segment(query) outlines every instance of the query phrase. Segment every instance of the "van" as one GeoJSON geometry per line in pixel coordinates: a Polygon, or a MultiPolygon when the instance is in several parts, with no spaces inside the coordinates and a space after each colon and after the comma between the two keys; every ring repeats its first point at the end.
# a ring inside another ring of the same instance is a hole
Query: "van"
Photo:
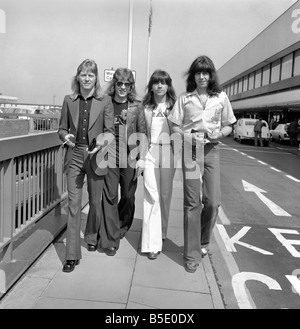
{"type": "MultiPolygon", "coordinates": [[[[256,122],[259,119],[245,118],[239,118],[234,128],[233,134],[233,138],[239,142],[240,143],[241,143],[245,140],[252,140],[254,143],[254,126],[256,122]]],[[[261,133],[264,146],[268,146],[269,145],[270,135],[268,124],[265,120],[261,120],[265,125],[262,129],[262,133],[261,133]]]]}

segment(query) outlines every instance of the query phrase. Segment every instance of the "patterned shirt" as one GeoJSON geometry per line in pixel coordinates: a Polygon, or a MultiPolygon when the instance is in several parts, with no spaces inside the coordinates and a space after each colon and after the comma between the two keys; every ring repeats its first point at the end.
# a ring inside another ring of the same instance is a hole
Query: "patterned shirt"
{"type": "Polygon", "coordinates": [[[201,132],[209,134],[216,133],[220,133],[221,127],[233,124],[236,121],[231,104],[225,92],[222,92],[215,96],[208,97],[208,98],[204,106],[202,103],[200,97],[196,89],[195,91],[182,93],[177,100],[168,118],[172,122],[180,126],[184,133],[190,133],[192,129],[196,130],[197,132],[201,132]]]}

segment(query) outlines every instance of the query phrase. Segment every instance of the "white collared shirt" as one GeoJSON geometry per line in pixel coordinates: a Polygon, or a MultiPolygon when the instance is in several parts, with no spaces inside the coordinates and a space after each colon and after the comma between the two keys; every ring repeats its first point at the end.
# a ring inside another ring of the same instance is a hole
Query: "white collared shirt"
{"type": "Polygon", "coordinates": [[[184,133],[190,133],[192,129],[201,132],[208,133],[208,134],[221,132],[221,127],[233,124],[236,121],[231,104],[225,92],[223,91],[216,96],[208,97],[205,106],[202,105],[199,95],[196,89],[195,91],[182,93],[177,100],[168,118],[172,122],[180,126],[184,133]]]}

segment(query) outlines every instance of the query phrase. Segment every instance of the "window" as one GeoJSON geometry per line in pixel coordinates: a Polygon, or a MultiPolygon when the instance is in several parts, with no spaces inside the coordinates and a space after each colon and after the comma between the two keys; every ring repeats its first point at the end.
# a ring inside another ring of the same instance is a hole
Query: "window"
{"type": "Polygon", "coordinates": [[[231,96],[231,84],[228,84],[227,88],[228,94],[227,92],[228,96],[231,96]]]}
{"type": "Polygon", "coordinates": [[[282,58],[282,67],[281,76],[281,80],[287,79],[292,77],[292,69],[293,55],[292,53],[282,58]]]}
{"type": "Polygon", "coordinates": [[[254,72],[250,73],[249,77],[249,81],[248,90],[252,90],[254,87],[254,72]]]}
{"type": "Polygon", "coordinates": [[[271,72],[271,83],[274,83],[279,81],[280,75],[280,59],[272,63],[271,72]]]}
{"type": "Polygon", "coordinates": [[[296,51],[295,54],[294,69],[293,76],[295,76],[300,75],[300,49],[296,51]]]}
{"type": "Polygon", "coordinates": [[[238,91],[240,94],[243,90],[243,79],[239,79],[238,86],[238,91]]]}
{"type": "Polygon", "coordinates": [[[262,85],[264,86],[269,84],[270,82],[270,65],[266,65],[268,66],[263,67],[263,71],[262,75],[263,73],[262,85]]]}
{"type": "Polygon", "coordinates": [[[244,76],[243,81],[243,91],[247,91],[248,89],[248,75],[246,76],[244,76]]]}
{"type": "Polygon", "coordinates": [[[255,88],[257,88],[261,87],[261,82],[262,72],[261,74],[262,70],[260,69],[256,71],[255,74],[255,88]]]}
{"type": "Polygon", "coordinates": [[[237,79],[234,83],[234,94],[237,94],[238,92],[238,83],[237,79]]]}

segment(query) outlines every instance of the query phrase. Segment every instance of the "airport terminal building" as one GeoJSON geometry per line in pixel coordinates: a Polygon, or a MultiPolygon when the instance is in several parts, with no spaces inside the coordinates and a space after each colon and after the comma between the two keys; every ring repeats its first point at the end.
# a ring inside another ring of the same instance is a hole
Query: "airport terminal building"
{"type": "Polygon", "coordinates": [[[299,0],[242,49],[218,70],[219,81],[223,90],[227,93],[231,102],[237,118],[244,117],[254,118],[261,115],[268,123],[273,118],[278,121],[285,123],[290,122],[295,118],[300,118],[300,0],[299,0]]]}

